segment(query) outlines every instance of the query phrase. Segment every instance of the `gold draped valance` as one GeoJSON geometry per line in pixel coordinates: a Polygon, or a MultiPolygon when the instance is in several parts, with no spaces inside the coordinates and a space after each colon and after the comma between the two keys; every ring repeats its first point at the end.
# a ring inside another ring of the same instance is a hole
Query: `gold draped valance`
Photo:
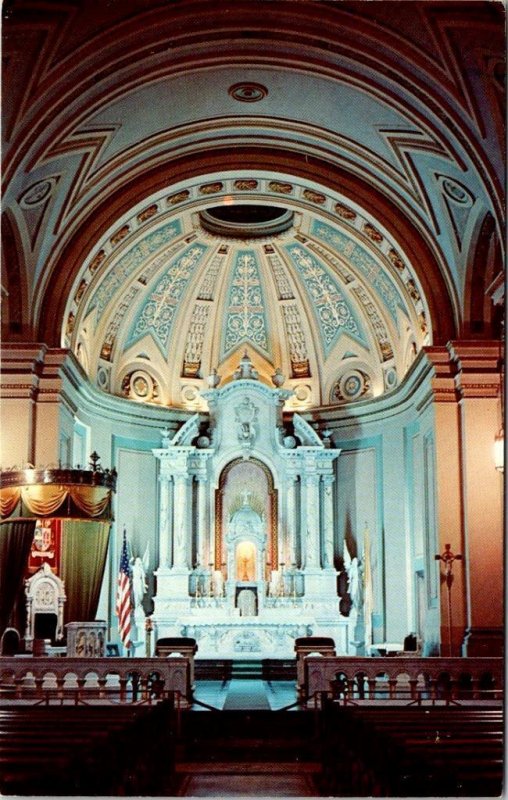
{"type": "Polygon", "coordinates": [[[20,499],[29,511],[36,516],[47,516],[55,513],[69,496],[79,510],[89,517],[99,517],[107,508],[111,498],[111,489],[103,486],[64,485],[58,484],[37,484],[27,486],[15,487],[4,487],[0,489],[0,509],[2,518],[8,517],[15,509],[20,499]]]}

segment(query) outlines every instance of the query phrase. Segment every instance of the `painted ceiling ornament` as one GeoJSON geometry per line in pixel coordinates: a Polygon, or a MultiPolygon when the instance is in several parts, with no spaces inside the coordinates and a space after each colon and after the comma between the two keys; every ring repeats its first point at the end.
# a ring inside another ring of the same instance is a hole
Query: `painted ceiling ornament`
{"type": "Polygon", "coordinates": [[[20,199],[20,203],[22,207],[34,207],[45,201],[51,192],[55,182],[49,179],[45,179],[33,184],[27,189],[20,199]]]}
{"type": "Polygon", "coordinates": [[[261,84],[252,82],[240,82],[230,86],[228,92],[231,97],[240,102],[258,102],[268,95],[268,91],[266,87],[261,84]]]}
{"type": "Polygon", "coordinates": [[[259,409],[255,405],[250,398],[246,397],[235,409],[235,417],[237,425],[237,429],[238,439],[241,444],[248,447],[251,447],[256,437],[256,422],[259,409]]]}
{"type": "Polygon", "coordinates": [[[371,380],[369,376],[362,371],[353,369],[348,371],[340,377],[334,386],[331,393],[331,402],[351,402],[359,399],[366,395],[371,389],[371,380]]]}
{"type": "Polygon", "coordinates": [[[458,204],[465,205],[472,205],[474,201],[474,198],[467,188],[459,182],[449,177],[444,177],[442,180],[442,187],[445,194],[452,200],[458,204]]]}

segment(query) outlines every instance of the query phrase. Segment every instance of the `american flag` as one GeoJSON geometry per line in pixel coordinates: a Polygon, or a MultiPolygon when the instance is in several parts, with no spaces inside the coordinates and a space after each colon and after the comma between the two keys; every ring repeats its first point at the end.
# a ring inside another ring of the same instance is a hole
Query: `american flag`
{"type": "Polygon", "coordinates": [[[117,589],[116,610],[118,618],[118,625],[120,637],[123,645],[128,649],[130,645],[132,601],[131,600],[131,575],[127,547],[126,532],[124,528],[117,589]]]}

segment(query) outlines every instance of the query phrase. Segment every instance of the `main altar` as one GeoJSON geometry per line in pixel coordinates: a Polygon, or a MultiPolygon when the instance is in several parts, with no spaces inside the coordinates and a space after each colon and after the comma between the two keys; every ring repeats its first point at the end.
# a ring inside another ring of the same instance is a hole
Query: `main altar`
{"type": "Polygon", "coordinates": [[[274,389],[261,381],[246,352],[232,378],[220,388],[218,376],[211,375],[209,389],[202,394],[209,412],[196,412],[173,437],[163,430],[161,447],[152,451],[159,462],[159,542],[160,564],[156,572],[157,585],[152,619],[155,637],[186,636],[196,638],[199,658],[293,658],[295,638],[314,635],[334,637],[338,653],[348,653],[348,619],[340,615],[334,552],[334,521],[335,511],[334,462],[340,454],[299,413],[283,416],[283,406],[292,393],[280,386],[284,378],[277,372],[273,377],[274,389]]]}

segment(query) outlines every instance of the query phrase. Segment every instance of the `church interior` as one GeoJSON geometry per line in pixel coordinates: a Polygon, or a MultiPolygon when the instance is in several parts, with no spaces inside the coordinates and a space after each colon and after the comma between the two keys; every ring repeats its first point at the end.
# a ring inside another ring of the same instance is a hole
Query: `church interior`
{"type": "Polygon", "coordinates": [[[505,10],[498,0],[113,0],[5,0],[2,9],[2,205],[0,563],[0,738],[19,737],[0,757],[0,792],[10,794],[409,796],[499,795],[503,768],[502,733],[505,553],[504,548],[505,10]],[[76,720],[96,776],[76,762],[76,720]],[[121,752],[130,753],[130,769],[123,768],[121,752]],[[56,780],[50,751],[63,777],[56,780]]]}

